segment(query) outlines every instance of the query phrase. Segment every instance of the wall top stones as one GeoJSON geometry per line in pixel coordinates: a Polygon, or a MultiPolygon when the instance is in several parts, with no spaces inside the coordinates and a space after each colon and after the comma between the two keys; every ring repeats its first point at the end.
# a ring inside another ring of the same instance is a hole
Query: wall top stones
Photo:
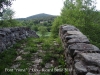
{"type": "Polygon", "coordinates": [[[37,33],[29,28],[25,27],[16,27],[12,28],[0,28],[0,52],[2,52],[4,50],[9,48],[13,46],[14,43],[15,45],[16,41],[20,40],[25,39],[28,37],[34,37],[38,38],[39,36],[36,34],[37,33]]]}
{"type": "Polygon", "coordinates": [[[64,48],[65,50],[65,55],[66,59],[67,63],[66,61],[68,68],[67,66],[69,73],[69,75],[100,75],[100,52],[99,48],[92,44],[90,42],[86,36],[82,33],[81,34],[80,30],[75,27],[71,25],[65,25],[67,24],[63,25],[62,25],[59,30],[59,34],[64,48]]]}

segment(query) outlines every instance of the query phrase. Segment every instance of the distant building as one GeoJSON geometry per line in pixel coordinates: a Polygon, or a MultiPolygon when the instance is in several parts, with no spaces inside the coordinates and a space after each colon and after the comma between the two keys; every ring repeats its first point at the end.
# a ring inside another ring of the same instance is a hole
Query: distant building
{"type": "Polygon", "coordinates": [[[40,24],[47,23],[49,22],[47,21],[40,21],[40,24]]]}

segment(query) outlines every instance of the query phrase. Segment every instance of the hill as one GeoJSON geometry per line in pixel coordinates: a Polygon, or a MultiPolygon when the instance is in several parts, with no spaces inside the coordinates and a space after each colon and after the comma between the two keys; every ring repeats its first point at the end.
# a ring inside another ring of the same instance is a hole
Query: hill
{"type": "Polygon", "coordinates": [[[42,13],[40,14],[33,15],[25,18],[18,18],[15,20],[26,20],[39,19],[49,19],[57,17],[56,16],[48,14],[42,13]]]}

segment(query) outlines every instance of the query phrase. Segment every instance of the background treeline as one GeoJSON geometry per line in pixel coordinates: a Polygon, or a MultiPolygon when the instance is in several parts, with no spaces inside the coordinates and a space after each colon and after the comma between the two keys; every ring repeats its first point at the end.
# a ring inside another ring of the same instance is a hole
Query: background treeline
{"type": "Polygon", "coordinates": [[[31,16],[30,16],[26,18],[21,18],[13,19],[14,15],[14,11],[12,9],[8,8],[6,8],[2,14],[0,22],[0,25],[1,29],[3,27],[18,27],[22,26],[31,28],[31,29],[36,31],[39,35],[43,37],[44,36],[47,34],[48,36],[50,34],[51,30],[52,23],[57,16],[46,14],[43,13],[31,16]]]}
{"type": "Polygon", "coordinates": [[[11,8],[10,10],[10,6],[8,9],[8,7],[4,9],[3,8],[3,12],[1,12],[0,19],[0,25],[1,29],[3,27],[11,27],[22,26],[20,22],[16,20],[13,19],[15,13],[11,8]]]}
{"type": "Polygon", "coordinates": [[[58,37],[59,26],[63,24],[70,24],[75,26],[81,30],[79,31],[81,31],[89,38],[91,42],[100,48],[100,12],[96,10],[96,1],[94,0],[67,0],[64,2],[64,6],[62,10],[61,15],[54,20],[52,28],[52,36],[55,37],[53,38],[58,37]]]}
{"type": "Polygon", "coordinates": [[[41,26],[46,26],[48,31],[52,30],[51,29],[52,23],[56,17],[56,16],[51,15],[42,13],[40,14],[35,15],[27,17],[28,18],[21,18],[13,19],[14,13],[12,9],[8,8],[4,10],[6,11],[2,13],[4,14],[1,16],[0,25],[0,27],[9,27],[22,26],[31,27],[29,28],[36,30],[34,31],[38,31],[38,27],[41,26]]]}
{"type": "Polygon", "coordinates": [[[44,26],[48,29],[46,30],[50,32],[52,24],[52,23],[56,17],[56,16],[51,15],[42,13],[40,14],[35,15],[25,18],[23,18],[15,19],[22,23],[23,26],[25,26],[29,27],[34,30],[37,31],[39,31],[38,27],[43,26],[44,26]]]}

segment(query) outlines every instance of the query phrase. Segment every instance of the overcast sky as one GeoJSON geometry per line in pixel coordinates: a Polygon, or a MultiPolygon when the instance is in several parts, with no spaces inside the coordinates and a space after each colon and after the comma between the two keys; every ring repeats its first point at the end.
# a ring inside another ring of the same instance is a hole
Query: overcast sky
{"type": "MultiPolygon", "coordinates": [[[[66,0],[17,0],[15,1],[14,1],[11,8],[15,11],[15,18],[23,18],[33,15],[41,13],[44,13],[54,15],[60,15],[61,10],[63,6],[63,2],[66,0]]],[[[97,9],[99,9],[100,11],[100,0],[97,0],[97,9]]]]}

